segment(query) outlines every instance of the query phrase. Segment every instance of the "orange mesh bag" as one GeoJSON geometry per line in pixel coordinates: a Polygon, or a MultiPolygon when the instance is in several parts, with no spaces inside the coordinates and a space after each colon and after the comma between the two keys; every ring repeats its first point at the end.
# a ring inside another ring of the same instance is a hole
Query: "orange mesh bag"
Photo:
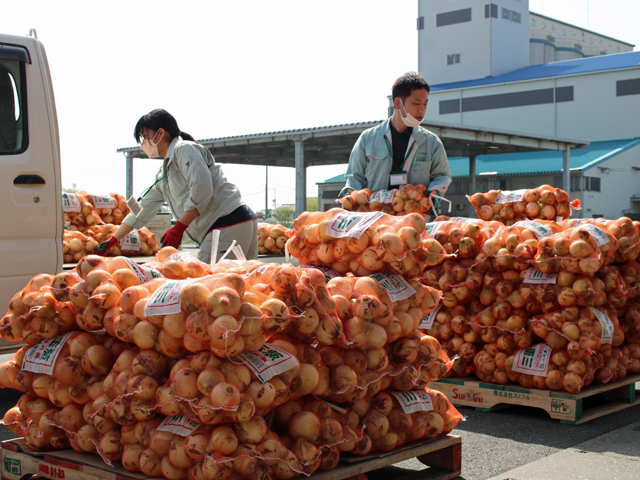
{"type": "Polygon", "coordinates": [[[625,337],[624,344],[633,350],[631,356],[634,358],[640,358],[640,302],[635,301],[618,310],[619,321],[625,337]]]}
{"type": "Polygon", "coordinates": [[[183,413],[196,422],[211,425],[226,422],[245,422],[256,416],[264,415],[291,398],[298,398],[306,394],[322,395],[328,386],[328,375],[321,375],[322,364],[317,354],[313,365],[297,358],[297,350],[293,343],[284,338],[266,344],[257,352],[243,353],[232,359],[221,359],[208,352],[201,352],[190,358],[178,361],[172,369],[169,381],[157,390],[155,410],[169,416],[183,413]]]}
{"type": "Polygon", "coordinates": [[[293,234],[294,231],[279,224],[274,225],[265,223],[260,223],[258,226],[258,244],[259,254],[282,254],[284,251],[286,242],[293,234]]]}
{"type": "Polygon", "coordinates": [[[619,245],[616,254],[614,263],[618,264],[635,260],[640,253],[640,222],[633,221],[627,217],[622,217],[616,220],[609,220],[601,218],[595,219],[567,219],[561,223],[566,228],[575,228],[584,224],[590,224],[603,228],[618,240],[619,245]]]}
{"type": "Polygon", "coordinates": [[[475,210],[478,218],[485,220],[497,220],[508,226],[518,221],[528,219],[532,220],[537,219],[549,220],[564,219],[570,216],[572,206],[579,209],[579,201],[569,202],[569,195],[563,190],[546,185],[535,188],[510,191],[492,190],[486,193],[478,193],[467,197],[475,210]]]}
{"type": "Polygon", "coordinates": [[[573,394],[579,393],[582,388],[591,384],[595,377],[595,371],[599,366],[597,357],[593,355],[571,356],[577,353],[564,348],[560,349],[553,349],[545,343],[539,343],[529,348],[520,350],[511,355],[500,351],[492,344],[488,344],[476,356],[474,363],[476,367],[476,374],[482,381],[506,385],[509,381],[518,383],[526,388],[532,388],[558,390],[563,390],[573,394]]]}
{"type": "Polygon", "coordinates": [[[614,261],[618,247],[618,240],[604,229],[590,223],[586,223],[577,227],[568,229],[552,236],[546,237],[539,241],[536,257],[530,262],[535,268],[544,273],[551,273],[563,270],[574,273],[593,274],[599,270],[603,265],[609,265],[614,261]]]}
{"type": "Polygon", "coordinates": [[[362,456],[374,451],[390,451],[413,440],[434,438],[450,433],[462,419],[462,415],[455,409],[443,393],[427,388],[399,392],[395,391],[385,391],[378,393],[375,397],[363,399],[349,405],[348,418],[358,427],[363,429],[362,439],[351,453],[362,456]]]}
{"type": "Polygon", "coordinates": [[[358,443],[362,438],[362,431],[350,422],[346,410],[338,406],[310,397],[305,397],[296,401],[290,401],[278,407],[268,418],[268,422],[272,429],[279,435],[281,440],[294,454],[302,466],[305,474],[309,475],[318,470],[327,471],[336,467],[340,459],[340,453],[353,451],[358,443]]]}
{"type": "Polygon", "coordinates": [[[595,380],[600,383],[605,384],[625,377],[629,373],[634,374],[640,372],[640,359],[634,357],[635,351],[622,344],[619,348],[615,347],[607,352],[597,354],[599,361],[602,366],[597,369],[595,375],[595,380]]]}
{"type": "Polygon", "coordinates": [[[64,220],[69,223],[71,230],[83,231],[94,225],[99,225],[104,223],[98,212],[92,203],[93,199],[85,192],[69,193],[63,192],[62,199],[64,215],[64,220]]]}
{"type": "Polygon", "coordinates": [[[481,220],[461,217],[451,217],[441,216],[436,218],[433,222],[426,225],[426,232],[438,242],[441,244],[449,256],[453,256],[457,259],[475,258],[480,253],[484,243],[488,238],[492,237],[497,230],[503,226],[501,223],[493,221],[487,222],[481,220]]]}
{"type": "Polygon", "coordinates": [[[153,408],[155,395],[158,389],[169,377],[169,371],[174,362],[158,352],[151,350],[142,350],[138,348],[132,348],[122,352],[117,358],[112,368],[102,383],[102,390],[100,395],[91,402],[90,412],[88,416],[96,426],[101,423],[124,425],[129,425],[139,421],[148,419],[154,415],[153,408]]]}
{"type": "Polygon", "coordinates": [[[93,252],[93,250],[97,244],[95,238],[86,235],[78,231],[67,230],[65,229],[63,233],[63,252],[64,262],[67,263],[77,262],[83,257],[93,252]]]}
{"type": "Polygon", "coordinates": [[[70,444],[63,430],[51,424],[50,420],[60,414],[61,410],[56,408],[47,400],[30,395],[23,395],[19,400],[16,406],[7,411],[1,423],[10,431],[24,438],[28,447],[37,451],[48,451],[63,450],[69,448],[70,444]]]}
{"type": "Polygon", "coordinates": [[[329,267],[342,274],[351,272],[358,276],[362,276],[381,271],[388,271],[402,275],[406,278],[414,278],[420,275],[426,266],[432,266],[441,263],[444,259],[445,252],[439,243],[424,233],[425,223],[424,217],[418,214],[410,214],[400,217],[394,217],[380,212],[366,213],[346,212],[341,209],[332,209],[326,212],[304,212],[294,222],[295,234],[287,243],[288,251],[303,264],[329,267]]]}
{"type": "Polygon", "coordinates": [[[418,213],[423,215],[431,210],[432,205],[428,195],[425,195],[426,189],[425,185],[415,185],[406,184],[402,188],[398,189],[374,191],[367,189],[357,191],[353,191],[348,195],[338,200],[342,205],[345,210],[361,212],[370,212],[381,211],[384,213],[392,215],[405,215],[411,213],[418,213]]]}
{"type": "Polygon", "coordinates": [[[523,270],[528,269],[538,250],[538,245],[541,240],[564,230],[554,222],[547,222],[543,220],[521,220],[510,226],[497,229],[493,235],[483,243],[482,250],[476,257],[477,267],[483,270],[499,270],[510,269],[523,270]]]}
{"type": "Polygon", "coordinates": [[[611,308],[607,309],[596,307],[586,307],[582,308],[571,307],[533,318],[531,322],[531,327],[534,333],[554,349],[561,349],[566,347],[569,351],[577,351],[576,356],[589,354],[609,352],[612,347],[618,347],[624,342],[624,334],[619,322],[616,310],[611,308]]]}
{"type": "Polygon", "coordinates": [[[443,306],[452,308],[458,305],[464,305],[469,303],[478,298],[482,289],[484,276],[482,272],[475,268],[473,259],[463,259],[461,260],[447,260],[440,266],[427,270],[419,280],[424,284],[442,291],[442,297],[441,302],[443,306]]]}
{"type": "Polygon", "coordinates": [[[628,287],[628,301],[640,299],[640,263],[634,260],[635,261],[629,261],[619,266],[620,274],[624,279],[628,287]]]}
{"type": "Polygon", "coordinates": [[[130,212],[129,208],[124,197],[121,195],[113,192],[105,195],[88,194],[88,192],[77,192],[84,197],[88,203],[92,204],[95,210],[100,216],[105,223],[110,224],[120,225],[122,221],[130,212]]]}

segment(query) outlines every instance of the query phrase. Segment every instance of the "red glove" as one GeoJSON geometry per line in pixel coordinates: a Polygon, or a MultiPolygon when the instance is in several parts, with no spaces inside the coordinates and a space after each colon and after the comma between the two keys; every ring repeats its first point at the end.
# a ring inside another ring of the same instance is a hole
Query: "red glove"
{"type": "Polygon", "coordinates": [[[94,250],[95,253],[100,256],[106,256],[107,252],[115,245],[119,243],[115,236],[111,235],[106,241],[102,242],[95,247],[94,250]]]}
{"type": "Polygon", "coordinates": [[[176,221],[176,224],[164,234],[161,238],[161,242],[163,247],[170,246],[176,248],[180,247],[181,240],[185,230],[186,230],[187,226],[179,221],[176,221]]]}

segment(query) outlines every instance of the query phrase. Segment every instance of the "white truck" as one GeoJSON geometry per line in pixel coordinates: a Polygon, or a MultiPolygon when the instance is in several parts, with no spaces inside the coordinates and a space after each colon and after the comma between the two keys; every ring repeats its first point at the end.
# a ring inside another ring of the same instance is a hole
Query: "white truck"
{"type": "Polygon", "coordinates": [[[0,309],[3,316],[12,296],[27,284],[31,277],[39,273],[57,273],[63,269],[62,243],[64,223],[62,200],[60,149],[56,109],[50,72],[44,47],[32,31],[31,36],[24,37],[0,34],[0,309]]]}

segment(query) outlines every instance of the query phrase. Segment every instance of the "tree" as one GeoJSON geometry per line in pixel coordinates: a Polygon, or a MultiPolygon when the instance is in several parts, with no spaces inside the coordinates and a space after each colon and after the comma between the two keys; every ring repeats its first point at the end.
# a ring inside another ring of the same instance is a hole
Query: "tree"
{"type": "Polygon", "coordinates": [[[278,207],[273,211],[273,215],[282,225],[286,226],[290,226],[293,222],[294,208],[291,206],[285,205],[281,205],[283,206],[278,207]]]}
{"type": "Polygon", "coordinates": [[[318,197],[308,197],[306,200],[306,210],[309,211],[318,211],[318,197]]]}

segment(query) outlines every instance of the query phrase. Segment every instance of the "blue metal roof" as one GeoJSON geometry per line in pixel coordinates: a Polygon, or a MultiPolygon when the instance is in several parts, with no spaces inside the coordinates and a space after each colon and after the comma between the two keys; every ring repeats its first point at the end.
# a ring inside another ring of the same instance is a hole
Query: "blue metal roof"
{"type": "Polygon", "coordinates": [[[640,52],[628,52],[624,53],[605,55],[550,63],[525,67],[511,72],[496,76],[473,80],[440,84],[431,86],[431,92],[480,86],[528,80],[569,75],[583,74],[600,71],[631,68],[640,66],[640,52]]]}
{"type": "MultiPolygon", "coordinates": [[[[482,155],[476,157],[476,170],[477,174],[485,172],[497,172],[498,176],[555,173],[562,172],[563,164],[563,151],[536,151],[528,152],[504,154],[482,155]]],[[[635,147],[640,144],[640,138],[592,142],[588,148],[582,149],[572,149],[570,153],[570,168],[585,171],[595,167],[607,160],[635,147]]],[[[449,162],[452,178],[469,177],[469,165],[467,157],[450,157],[449,162]]]]}
{"type": "MultiPolygon", "coordinates": [[[[563,164],[563,151],[534,151],[520,153],[485,155],[476,156],[476,173],[495,172],[499,176],[556,173],[562,172],[563,164]]],[[[570,155],[570,168],[585,171],[595,167],[609,159],[639,145],[640,141],[640,138],[592,142],[588,148],[582,149],[572,149],[570,155]]],[[[469,166],[468,157],[449,157],[450,170],[453,178],[463,178],[469,176],[469,166]]],[[[318,185],[331,184],[342,184],[346,182],[345,175],[341,174],[321,182],[317,182],[318,185]]]]}

